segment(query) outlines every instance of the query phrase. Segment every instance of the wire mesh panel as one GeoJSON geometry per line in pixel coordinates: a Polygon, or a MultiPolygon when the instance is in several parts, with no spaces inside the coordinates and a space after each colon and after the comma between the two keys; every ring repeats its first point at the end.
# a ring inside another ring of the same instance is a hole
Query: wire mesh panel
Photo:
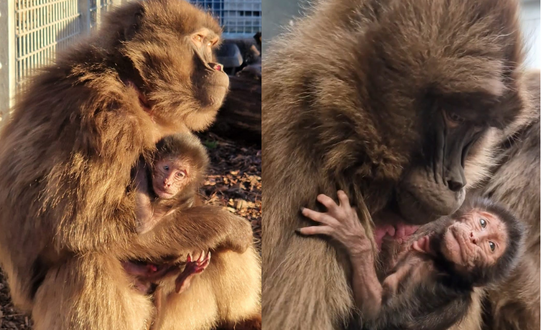
{"type": "Polygon", "coordinates": [[[190,0],[190,2],[199,6],[206,10],[211,11],[216,18],[219,19],[220,24],[223,28],[223,38],[239,38],[252,37],[256,32],[261,31],[261,0],[190,0]]]}
{"type": "Polygon", "coordinates": [[[90,24],[92,29],[93,29],[98,26],[101,21],[102,14],[112,7],[113,3],[113,0],[90,0],[90,24]]]}
{"type": "Polygon", "coordinates": [[[24,86],[25,79],[33,73],[36,68],[48,63],[54,58],[55,52],[68,46],[75,36],[80,33],[79,13],[77,0],[18,0],[15,5],[16,27],[16,87],[19,92],[24,86]]]}
{"type": "Polygon", "coordinates": [[[16,90],[20,93],[24,88],[26,79],[34,73],[35,69],[49,63],[54,59],[56,52],[66,48],[82,34],[97,27],[101,20],[101,15],[112,7],[114,0],[16,0],[15,5],[16,27],[16,90]],[[88,21],[81,19],[88,17],[88,21]]]}
{"type": "Polygon", "coordinates": [[[0,94],[0,126],[2,119],[6,119],[9,114],[9,110],[16,100],[16,95],[23,91],[30,76],[39,68],[50,63],[55,57],[57,52],[66,48],[83,35],[95,29],[100,23],[102,15],[116,5],[131,1],[129,0],[0,0],[0,86],[2,90],[0,94]]]}

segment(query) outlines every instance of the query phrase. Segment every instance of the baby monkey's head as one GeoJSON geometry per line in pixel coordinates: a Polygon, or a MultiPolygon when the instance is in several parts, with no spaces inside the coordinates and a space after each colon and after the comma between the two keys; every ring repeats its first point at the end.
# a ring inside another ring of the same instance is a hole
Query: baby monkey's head
{"type": "Polygon", "coordinates": [[[156,146],[156,150],[152,163],[152,186],[155,193],[160,199],[171,199],[188,187],[194,187],[200,183],[206,173],[209,161],[205,148],[197,137],[191,134],[176,134],[167,136],[160,140],[156,146]]]}

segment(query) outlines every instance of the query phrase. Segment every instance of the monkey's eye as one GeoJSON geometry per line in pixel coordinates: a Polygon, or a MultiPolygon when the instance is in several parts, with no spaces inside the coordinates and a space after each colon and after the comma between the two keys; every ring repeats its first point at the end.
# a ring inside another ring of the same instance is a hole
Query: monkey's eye
{"type": "Polygon", "coordinates": [[[202,42],[204,38],[202,35],[196,35],[194,38],[194,40],[198,42],[202,42]]]}
{"type": "Polygon", "coordinates": [[[170,166],[166,165],[162,168],[166,171],[169,171],[169,167],[170,166]]]}
{"type": "Polygon", "coordinates": [[[456,113],[452,112],[449,115],[449,119],[450,119],[455,122],[460,123],[464,122],[464,118],[457,115],[456,113]]]}
{"type": "Polygon", "coordinates": [[[456,127],[464,122],[465,120],[464,118],[458,115],[454,112],[450,111],[444,111],[445,117],[447,124],[451,127],[456,127]]]}
{"type": "Polygon", "coordinates": [[[489,246],[492,252],[495,251],[495,247],[496,247],[494,243],[491,241],[489,241],[489,246]]]}
{"type": "Polygon", "coordinates": [[[208,47],[210,47],[214,44],[210,41],[208,41],[207,44],[208,47]]]}
{"type": "Polygon", "coordinates": [[[182,178],[186,177],[186,175],[185,171],[180,171],[176,173],[177,178],[182,178]]]}
{"type": "Polygon", "coordinates": [[[485,228],[487,224],[486,220],[482,218],[480,218],[480,224],[482,228],[485,228]]]}

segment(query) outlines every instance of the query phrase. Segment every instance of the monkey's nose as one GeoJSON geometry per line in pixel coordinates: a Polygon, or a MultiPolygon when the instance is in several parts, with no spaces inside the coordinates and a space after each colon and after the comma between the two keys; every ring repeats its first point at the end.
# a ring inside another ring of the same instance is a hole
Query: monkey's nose
{"type": "Polygon", "coordinates": [[[470,240],[473,244],[477,245],[477,239],[473,232],[471,232],[470,235],[470,240]]]}

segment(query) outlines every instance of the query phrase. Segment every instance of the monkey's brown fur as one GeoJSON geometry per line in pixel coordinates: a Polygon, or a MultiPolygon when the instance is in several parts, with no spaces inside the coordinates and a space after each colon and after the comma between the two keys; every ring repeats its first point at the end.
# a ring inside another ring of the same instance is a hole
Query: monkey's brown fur
{"type": "Polygon", "coordinates": [[[485,329],[489,330],[534,330],[540,328],[540,286],[539,282],[540,264],[540,197],[539,193],[540,171],[540,102],[540,76],[539,71],[531,71],[525,77],[526,85],[530,94],[528,107],[526,107],[517,121],[518,126],[512,127],[503,136],[495,166],[492,171],[491,179],[480,189],[485,195],[504,204],[516,213],[517,217],[523,220],[527,226],[525,252],[516,270],[506,282],[494,288],[488,290],[485,299],[486,308],[489,312],[485,317],[487,323],[485,329]]]}
{"type": "Polygon", "coordinates": [[[486,289],[477,289],[472,296],[473,303],[467,316],[463,321],[451,328],[451,330],[517,330],[521,329],[532,330],[538,329],[540,324],[539,309],[540,305],[539,294],[539,220],[540,215],[539,206],[539,111],[539,71],[531,71],[523,76],[527,97],[524,108],[514,122],[496,137],[495,141],[498,145],[495,154],[494,164],[490,170],[491,175],[488,180],[474,190],[511,209],[526,225],[528,229],[525,236],[525,248],[518,265],[516,269],[506,281],[494,287],[486,289]]]}
{"type": "MultiPolygon", "coordinates": [[[[226,92],[228,78],[207,65],[212,59],[196,55],[190,36],[201,28],[221,33],[215,20],[184,1],[168,0],[134,1],[110,14],[98,35],[58,57],[55,64],[46,68],[35,79],[14,110],[0,137],[0,262],[7,275],[14,303],[23,310],[31,311],[36,330],[100,329],[137,330],[147,327],[152,317],[152,307],[149,299],[130,288],[130,280],[121,267],[120,260],[131,259],[152,260],[166,255],[220,248],[230,249],[236,257],[223,257],[227,267],[209,266],[208,273],[219,277],[209,281],[201,281],[192,288],[212,293],[218,308],[233,312],[209,316],[201,307],[197,312],[181,310],[173,317],[166,317],[161,321],[165,329],[178,322],[201,323],[224,316],[228,322],[259,315],[259,264],[254,252],[251,228],[247,221],[217,207],[201,206],[182,211],[165,219],[150,232],[141,236],[135,233],[134,197],[125,193],[130,181],[130,171],[141,154],[147,153],[161,137],[170,133],[204,129],[212,122],[226,92]],[[249,278],[239,283],[236,268],[248,269],[249,278]],[[239,285],[233,292],[227,285],[239,285]]],[[[183,303],[197,304],[190,298],[183,303]]]]}
{"type": "MultiPolygon", "coordinates": [[[[418,97],[431,87],[438,86],[444,92],[467,97],[472,90],[501,91],[497,109],[490,106],[480,111],[515,114],[522,106],[524,96],[520,85],[522,49],[518,18],[518,2],[505,0],[450,0],[362,1],[330,0],[318,3],[308,17],[297,22],[290,32],[283,35],[270,46],[264,63],[263,96],[263,179],[266,183],[263,204],[263,317],[265,329],[273,330],[284,329],[340,329],[351,320],[353,310],[347,262],[341,252],[319,238],[298,237],[293,230],[307,224],[300,216],[299,207],[315,208],[315,195],[322,193],[333,196],[337,188],[344,190],[356,205],[361,191],[372,214],[384,208],[391,198],[393,190],[411,161],[409,153],[423,138],[415,116],[418,97]],[[492,83],[481,83],[485,78],[492,83]]],[[[490,147],[496,130],[492,129],[470,151],[465,167],[468,186],[474,185],[486,174],[491,161],[490,147]]],[[[370,237],[371,224],[361,218],[370,237]]]]}

